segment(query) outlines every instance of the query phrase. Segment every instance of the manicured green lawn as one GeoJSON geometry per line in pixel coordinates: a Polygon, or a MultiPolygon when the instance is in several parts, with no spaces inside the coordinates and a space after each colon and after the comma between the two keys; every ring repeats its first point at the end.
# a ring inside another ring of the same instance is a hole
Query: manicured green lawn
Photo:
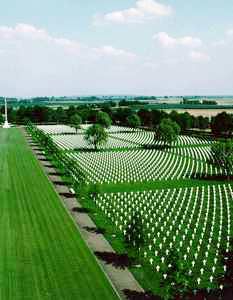
{"type": "Polygon", "coordinates": [[[28,147],[20,129],[0,130],[0,299],[7,300],[46,299],[63,300],[118,299],[110,284],[106,278],[92,255],[83,241],[76,227],[62,205],[52,186],[43,172],[39,164],[28,147]]]}
{"type": "Polygon", "coordinates": [[[168,180],[140,182],[128,183],[120,183],[116,184],[112,183],[99,185],[100,189],[100,192],[110,193],[123,192],[127,192],[151,190],[165,189],[180,188],[196,187],[201,186],[209,186],[218,184],[219,185],[223,184],[222,185],[227,183],[227,181],[213,180],[184,179],[181,179],[177,180],[168,180]]]}

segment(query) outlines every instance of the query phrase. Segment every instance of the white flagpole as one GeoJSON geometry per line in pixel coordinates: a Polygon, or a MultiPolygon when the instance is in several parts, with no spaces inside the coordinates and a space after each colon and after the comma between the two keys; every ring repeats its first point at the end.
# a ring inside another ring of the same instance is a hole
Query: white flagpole
{"type": "Polygon", "coordinates": [[[7,105],[7,101],[5,97],[5,122],[3,126],[3,128],[10,128],[10,124],[8,122],[8,118],[7,105]]]}

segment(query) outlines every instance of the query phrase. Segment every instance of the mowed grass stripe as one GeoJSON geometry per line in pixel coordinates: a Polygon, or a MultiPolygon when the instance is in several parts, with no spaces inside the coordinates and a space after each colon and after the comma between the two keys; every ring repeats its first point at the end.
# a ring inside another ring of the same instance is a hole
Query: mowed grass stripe
{"type": "Polygon", "coordinates": [[[78,231],[37,161],[28,147],[24,138],[18,129],[2,130],[0,132],[0,253],[0,298],[5,300],[12,299],[83,299],[118,299],[110,284],[91,253],[82,239],[78,231]]]}

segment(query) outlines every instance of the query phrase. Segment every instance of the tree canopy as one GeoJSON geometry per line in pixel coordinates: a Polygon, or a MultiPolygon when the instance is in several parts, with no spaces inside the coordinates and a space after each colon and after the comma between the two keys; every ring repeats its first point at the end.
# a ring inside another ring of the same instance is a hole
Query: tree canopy
{"type": "Polygon", "coordinates": [[[77,114],[75,114],[70,117],[70,121],[71,127],[75,128],[76,132],[76,134],[78,129],[79,129],[82,122],[82,121],[81,117],[77,114]]]}
{"type": "Polygon", "coordinates": [[[112,121],[108,113],[100,111],[100,112],[97,113],[97,115],[96,119],[97,123],[101,125],[105,128],[109,128],[111,126],[112,122],[112,121]]]}
{"type": "Polygon", "coordinates": [[[0,115],[0,123],[1,125],[4,121],[3,115],[1,113],[0,115]]]}
{"type": "Polygon", "coordinates": [[[130,251],[134,257],[136,255],[138,259],[140,249],[144,246],[145,240],[143,229],[143,226],[141,217],[139,214],[135,213],[132,217],[131,221],[128,225],[125,235],[125,242],[126,246],[130,251]]]}
{"type": "Polygon", "coordinates": [[[224,112],[217,115],[217,116],[212,119],[211,125],[212,133],[216,136],[226,136],[228,137],[232,135],[233,131],[233,116],[224,112]]]}
{"type": "Polygon", "coordinates": [[[135,129],[136,128],[140,126],[141,125],[141,121],[139,116],[137,114],[134,114],[130,115],[127,119],[128,126],[129,126],[135,129]]]}
{"type": "Polygon", "coordinates": [[[163,119],[159,125],[156,131],[155,137],[160,140],[164,142],[165,144],[169,144],[169,145],[173,142],[177,140],[181,130],[179,125],[175,122],[168,118],[167,119],[163,119]]]}
{"type": "Polygon", "coordinates": [[[212,145],[211,149],[213,158],[215,163],[216,164],[225,171],[228,178],[229,180],[230,178],[230,177],[233,173],[233,140],[229,140],[221,142],[221,141],[212,145]]]}
{"type": "Polygon", "coordinates": [[[106,143],[108,138],[108,134],[102,126],[98,124],[95,124],[91,126],[86,130],[85,135],[84,137],[88,144],[93,145],[95,149],[96,151],[98,147],[99,146],[103,145],[106,143]]]}
{"type": "Polygon", "coordinates": [[[179,113],[176,111],[172,111],[170,114],[170,118],[179,125],[182,131],[184,131],[191,128],[193,125],[193,121],[192,116],[188,113],[187,112],[183,113],[179,113]]]}

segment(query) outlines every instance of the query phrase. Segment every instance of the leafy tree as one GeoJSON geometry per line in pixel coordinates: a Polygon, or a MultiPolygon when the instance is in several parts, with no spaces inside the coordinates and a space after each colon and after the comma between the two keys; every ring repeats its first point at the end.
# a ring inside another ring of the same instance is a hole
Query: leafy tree
{"type": "Polygon", "coordinates": [[[77,135],[78,128],[79,129],[82,122],[82,121],[81,117],[77,114],[73,114],[75,115],[72,115],[70,119],[71,127],[75,128],[76,132],[77,135]]]}
{"type": "Polygon", "coordinates": [[[64,107],[58,107],[56,111],[56,116],[55,114],[56,118],[55,116],[57,122],[62,124],[63,122],[63,124],[67,122],[67,118],[66,111],[62,108],[64,107]]]}
{"type": "Polygon", "coordinates": [[[3,124],[4,123],[4,119],[1,113],[0,116],[0,124],[3,124]]]}
{"type": "Polygon", "coordinates": [[[204,130],[209,128],[209,119],[207,117],[199,116],[196,118],[197,122],[198,128],[204,130]]]}
{"type": "Polygon", "coordinates": [[[119,108],[115,110],[114,111],[114,112],[112,116],[114,124],[115,123],[120,123],[122,125],[127,125],[127,120],[130,115],[132,115],[132,111],[131,108],[119,108]]]}
{"type": "Polygon", "coordinates": [[[221,141],[215,144],[213,144],[211,148],[212,154],[213,159],[216,164],[220,166],[220,168],[224,169],[229,179],[233,172],[233,140],[228,140],[224,142],[221,142],[221,141]]]}
{"type": "Polygon", "coordinates": [[[127,226],[127,227],[125,235],[125,241],[126,247],[130,250],[134,257],[136,255],[138,258],[140,251],[141,247],[143,247],[145,242],[145,240],[143,230],[143,226],[141,218],[139,214],[135,213],[132,217],[131,221],[127,226]]]}
{"type": "MultiPolygon", "coordinates": [[[[47,121],[48,120],[49,108],[45,106],[41,106],[37,105],[36,106],[35,105],[31,111],[31,118],[34,122],[38,123],[42,123],[47,121]]],[[[25,110],[21,109],[20,114],[21,112],[21,117],[25,112],[25,110]]]]}
{"type": "Polygon", "coordinates": [[[135,129],[136,128],[140,126],[141,126],[141,122],[140,118],[137,114],[134,114],[130,115],[127,119],[128,126],[129,126],[135,129]]]}
{"type": "Polygon", "coordinates": [[[171,145],[171,143],[177,140],[180,133],[180,129],[179,125],[175,122],[168,118],[169,119],[163,119],[158,127],[156,131],[155,137],[160,140],[167,144],[171,145]]]}
{"type": "Polygon", "coordinates": [[[184,131],[191,128],[193,126],[193,122],[192,117],[189,113],[185,112],[186,113],[179,113],[176,111],[172,111],[170,114],[170,118],[179,125],[182,131],[184,131]]]}
{"type": "Polygon", "coordinates": [[[180,116],[178,124],[180,127],[182,131],[188,130],[188,129],[192,128],[193,124],[192,123],[192,118],[190,114],[186,112],[181,114],[180,115],[180,116]]]}
{"type": "Polygon", "coordinates": [[[41,144],[43,148],[44,147],[46,152],[51,155],[55,155],[59,150],[58,146],[55,144],[53,140],[49,134],[46,134],[42,131],[37,129],[37,137],[41,144]]]}
{"type": "Polygon", "coordinates": [[[101,125],[105,128],[109,128],[111,126],[112,122],[112,121],[109,115],[108,114],[108,113],[100,111],[100,112],[97,113],[97,115],[96,122],[101,125]]]}
{"type": "Polygon", "coordinates": [[[93,110],[87,106],[85,105],[84,105],[80,107],[79,110],[79,114],[81,117],[83,122],[92,121],[90,122],[96,121],[94,115],[93,110]]]}
{"type": "Polygon", "coordinates": [[[160,124],[162,120],[168,118],[168,114],[164,111],[156,110],[152,110],[152,120],[153,128],[157,128],[159,124],[160,124]]]}
{"type": "Polygon", "coordinates": [[[94,199],[96,199],[97,196],[99,196],[97,195],[101,193],[101,189],[100,185],[96,184],[94,184],[90,186],[88,191],[89,195],[89,198],[94,199]]]}
{"type": "Polygon", "coordinates": [[[94,124],[87,129],[85,133],[85,139],[89,144],[94,146],[95,150],[99,149],[98,148],[98,146],[104,145],[107,141],[108,137],[108,135],[104,128],[100,125],[98,124],[94,124]]]}
{"type": "Polygon", "coordinates": [[[233,116],[224,112],[217,115],[217,116],[212,119],[211,125],[212,133],[216,136],[224,136],[228,137],[232,135],[233,129],[233,116]]]}
{"type": "Polygon", "coordinates": [[[144,126],[151,127],[152,125],[152,115],[151,111],[150,111],[146,109],[141,109],[140,111],[139,109],[138,115],[140,118],[143,125],[144,126]]]}
{"type": "Polygon", "coordinates": [[[219,299],[224,299],[228,300],[233,299],[233,240],[231,237],[230,242],[230,251],[223,251],[222,254],[221,261],[223,266],[225,266],[226,270],[224,274],[218,279],[218,283],[222,286],[222,288],[220,292],[220,296],[219,299]]]}
{"type": "Polygon", "coordinates": [[[188,290],[188,280],[192,278],[188,275],[187,269],[183,261],[183,259],[180,259],[178,252],[174,249],[172,249],[169,254],[166,258],[166,269],[165,271],[166,277],[161,280],[160,285],[163,288],[165,299],[184,299],[183,296],[188,290]]]}
{"type": "Polygon", "coordinates": [[[70,105],[72,106],[69,106],[66,112],[67,114],[67,116],[70,120],[71,117],[77,113],[77,111],[75,107],[76,106],[70,105]]]}

